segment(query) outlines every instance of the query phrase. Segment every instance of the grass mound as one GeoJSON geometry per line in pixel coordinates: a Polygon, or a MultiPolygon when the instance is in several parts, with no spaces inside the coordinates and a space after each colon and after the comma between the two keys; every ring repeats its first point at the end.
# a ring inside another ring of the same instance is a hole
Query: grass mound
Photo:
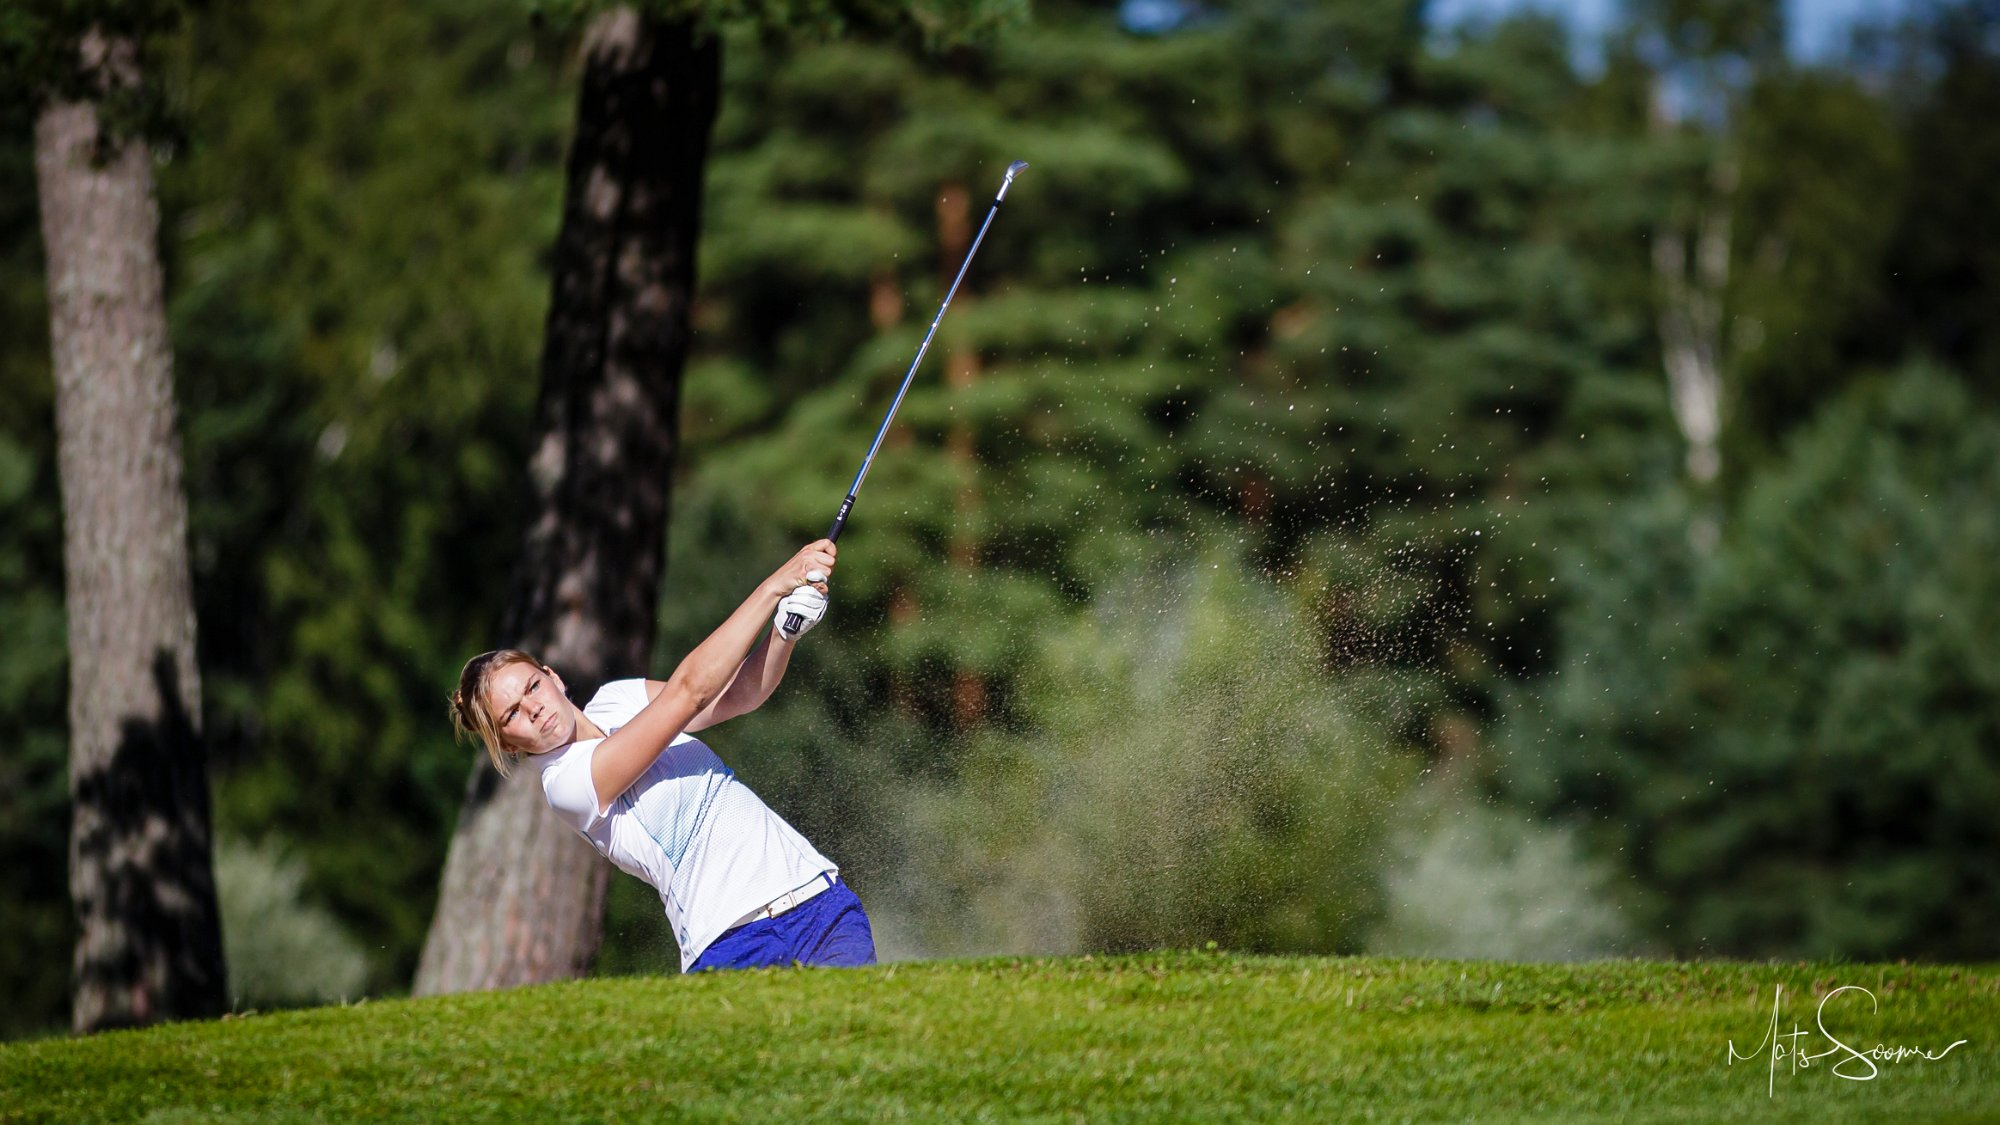
{"type": "Polygon", "coordinates": [[[298,1011],[0,1047],[0,1120],[282,1121],[363,1118],[482,1120],[836,1119],[1173,1120],[1712,1120],[1761,1116],[1793,1121],[2000,1120],[2000,971],[1993,967],[1635,962],[1541,965],[1181,953],[1105,958],[914,963],[868,969],[600,979],[504,992],[298,1011]],[[1876,1074],[1854,1054],[1878,1048],[1921,1047],[1942,1058],[1868,1059],[1876,1074]],[[1775,998],[1777,1032],[1798,1054],[1771,1058],[1775,998]]]}

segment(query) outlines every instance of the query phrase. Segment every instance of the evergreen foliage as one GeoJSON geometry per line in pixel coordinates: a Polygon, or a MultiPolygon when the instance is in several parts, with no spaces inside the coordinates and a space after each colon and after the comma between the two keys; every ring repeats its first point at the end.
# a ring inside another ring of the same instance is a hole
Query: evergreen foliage
{"type": "Polygon", "coordinates": [[[17,954],[0,961],[0,993],[17,999],[0,1012],[0,1035],[15,1035],[65,1025],[68,1007],[68,959],[75,935],[67,889],[69,807],[65,705],[67,694],[66,630],[62,604],[61,513],[55,469],[53,410],[44,268],[40,253],[30,117],[1,104],[0,108],[0,253],[0,423],[0,591],[0,635],[7,639],[0,661],[0,722],[11,735],[0,759],[0,901],[7,904],[0,940],[12,942],[17,954]]]}
{"type": "Polygon", "coordinates": [[[115,134],[140,133],[155,141],[168,141],[178,132],[170,101],[163,95],[155,53],[183,24],[190,14],[205,6],[203,0],[16,0],[0,9],[0,102],[10,114],[58,100],[91,100],[98,105],[103,122],[115,134]],[[107,37],[128,40],[137,50],[138,82],[102,83],[103,75],[78,66],[80,44],[93,29],[107,37]]]}
{"type": "Polygon", "coordinates": [[[183,348],[193,542],[205,617],[220,625],[203,640],[210,677],[210,728],[219,745],[218,826],[252,838],[278,831],[297,841],[311,874],[307,888],[334,906],[370,948],[394,951],[375,966],[374,988],[403,986],[430,916],[441,855],[467,767],[442,718],[444,696],[467,652],[481,650],[500,610],[519,525],[519,485],[547,285],[543,260],[554,234],[565,109],[559,43],[473,3],[411,5],[313,2],[222,14],[199,23],[183,47],[192,149],[165,181],[177,231],[173,312],[183,348]]]}
{"type": "MultiPolygon", "coordinates": [[[[1253,10],[1161,41],[1135,39],[1092,10],[1051,11],[1037,28],[1001,43],[972,77],[916,70],[894,53],[857,44],[745,66],[786,79],[730,93],[718,138],[715,238],[708,245],[707,357],[690,374],[691,491],[728,490],[803,533],[823,522],[958,257],[911,250],[940,244],[940,207],[980,209],[986,176],[970,153],[1058,151],[1013,198],[941,334],[936,366],[971,363],[969,377],[933,370],[914,387],[898,421],[909,437],[880,462],[850,528],[856,544],[892,515],[897,539],[857,553],[842,572],[843,611],[896,621],[887,666],[906,677],[929,660],[994,678],[1008,675],[1008,624],[1087,596],[1157,533],[1222,515],[1239,523],[1247,557],[1287,570],[1319,530],[1337,528],[1454,592],[1435,612],[1463,617],[1466,552],[1492,490],[1522,473],[1523,459],[1578,423],[1656,424],[1660,400],[1636,310],[1608,306],[1590,278],[1617,271],[1600,248],[1641,234],[1631,207],[1595,206],[1635,165],[1620,141],[1569,133],[1564,100],[1577,94],[1552,27],[1532,24],[1444,59],[1413,60],[1414,41],[1346,26],[1354,12],[1287,18],[1253,10]],[[970,621],[942,612],[969,582],[1022,584],[1019,616],[970,621]],[[1325,133],[1280,139],[1250,109],[1269,102],[1325,133]],[[1327,51],[1352,59],[1342,82],[1321,73],[1327,51]],[[892,324],[871,338],[863,309],[892,324]]],[[[1407,662],[1430,663],[1441,620],[1420,622],[1407,662]]]]}
{"type": "Polygon", "coordinates": [[[1920,366],[1856,384],[1790,440],[1785,457],[1750,485],[1712,554],[1699,554],[1685,542],[1685,501],[1666,495],[1597,523],[1605,532],[1578,569],[1583,591],[1559,641],[1564,663],[1554,689],[1525,701],[1509,771],[1525,791],[1561,808],[1588,811],[1602,836],[1657,895],[1657,930],[1679,952],[1963,958],[1989,956],[1995,919],[1993,800],[2000,794],[2000,674],[1990,639],[2000,616],[2000,582],[1989,564],[2000,538],[2000,420],[1977,412],[1961,383],[1920,366]]]}

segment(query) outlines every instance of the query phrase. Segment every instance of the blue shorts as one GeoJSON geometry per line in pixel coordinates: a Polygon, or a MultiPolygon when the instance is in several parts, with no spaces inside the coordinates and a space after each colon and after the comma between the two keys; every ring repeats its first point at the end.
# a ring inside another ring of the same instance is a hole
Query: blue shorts
{"type": "Polygon", "coordinates": [[[860,901],[846,885],[836,879],[831,887],[778,917],[759,919],[725,932],[706,948],[700,957],[689,967],[688,972],[792,965],[853,967],[876,963],[871,927],[860,901]]]}

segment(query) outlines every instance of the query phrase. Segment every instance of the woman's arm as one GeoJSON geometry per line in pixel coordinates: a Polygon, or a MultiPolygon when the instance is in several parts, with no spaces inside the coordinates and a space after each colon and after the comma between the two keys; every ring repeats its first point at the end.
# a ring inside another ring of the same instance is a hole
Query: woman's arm
{"type": "MultiPolygon", "coordinates": [[[[816,569],[830,576],[835,563],[835,544],[823,539],[805,547],[759,585],[715,631],[683,659],[670,678],[631,721],[596,746],[591,757],[591,777],[601,813],[640,776],[666,746],[717,701],[746,668],[745,655],[767,628],[778,601],[806,582],[805,573],[816,569]]],[[[776,646],[789,651],[789,644],[776,646]]]]}
{"type": "MultiPolygon", "coordinates": [[[[692,733],[756,710],[769,699],[782,679],[797,641],[785,639],[772,627],[754,651],[744,660],[735,676],[719,697],[687,725],[686,731],[692,733]]],[[[650,692],[657,682],[648,682],[650,692]]]]}

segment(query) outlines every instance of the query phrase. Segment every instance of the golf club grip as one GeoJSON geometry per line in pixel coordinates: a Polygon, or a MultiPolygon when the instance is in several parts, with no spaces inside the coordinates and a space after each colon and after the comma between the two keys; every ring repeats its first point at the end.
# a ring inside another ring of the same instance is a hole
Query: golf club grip
{"type": "Polygon", "coordinates": [[[844,527],[846,521],[855,501],[855,494],[851,491],[844,500],[826,536],[829,541],[836,543],[844,527]]]}
{"type": "MultiPolygon", "coordinates": [[[[855,501],[854,493],[850,493],[845,498],[826,536],[829,541],[836,543],[855,501]]],[[[804,620],[802,614],[788,612],[784,631],[796,636],[804,620]]]]}

